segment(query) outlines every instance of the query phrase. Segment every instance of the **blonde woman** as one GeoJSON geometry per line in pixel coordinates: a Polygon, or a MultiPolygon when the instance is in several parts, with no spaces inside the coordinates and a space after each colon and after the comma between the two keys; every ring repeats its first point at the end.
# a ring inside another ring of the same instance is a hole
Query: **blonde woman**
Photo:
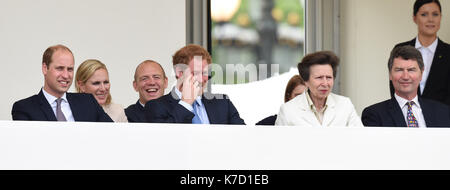
{"type": "Polygon", "coordinates": [[[75,78],[76,82],[75,85],[77,92],[82,93],[88,93],[92,94],[105,111],[111,118],[115,122],[127,122],[127,118],[124,111],[123,107],[121,105],[113,103],[110,92],[110,82],[109,78],[108,71],[105,65],[98,60],[90,59],[85,61],[78,67],[75,78]]]}

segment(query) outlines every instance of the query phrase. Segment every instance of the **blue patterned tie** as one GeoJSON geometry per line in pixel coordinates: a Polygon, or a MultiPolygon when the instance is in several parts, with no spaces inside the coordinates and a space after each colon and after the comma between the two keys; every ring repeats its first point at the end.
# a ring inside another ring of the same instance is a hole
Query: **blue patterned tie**
{"type": "Polygon", "coordinates": [[[192,120],[192,123],[195,124],[202,124],[202,122],[200,118],[198,112],[200,111],[198,110],[200,105],[199,105],[197,101],[194,101],[193,106],[194,115],[195,115],[192,120]]]}
{"type": "Polygon", "coordinates": [[[408,124],[407,122],[408,127],[414,128],[418,128],[418,123],[412,111],[412,105],[414,105],[414,102],[408,102],[407,104],[408,108],[407,115],[407,120],[408,124]]]}

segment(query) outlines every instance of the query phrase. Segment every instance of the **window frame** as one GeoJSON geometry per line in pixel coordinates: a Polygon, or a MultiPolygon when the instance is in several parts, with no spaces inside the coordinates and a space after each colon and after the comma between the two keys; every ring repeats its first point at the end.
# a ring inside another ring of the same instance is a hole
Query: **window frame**
{"type": "MultiPolygon", "coordinates": [[[[339,57],[340,51],[340,29],[339,25],[340,21],[340,0],[305,0],[304,14],[305,22],[305,44],[304,53],[306,54],[318,51],[329,50],[335,52],[339,57]]],[[[210,8],[211,4],[211,0],[205,0],[201,1],[195,0],[186,0],[186,44],[197,44],[202,46],[211,53],[212,44],[211,35],[211,13],[210,8]]],[[[340,78],[339,71],[334,84],[333,92],[338,93],[340,92],[340,78]]]]}

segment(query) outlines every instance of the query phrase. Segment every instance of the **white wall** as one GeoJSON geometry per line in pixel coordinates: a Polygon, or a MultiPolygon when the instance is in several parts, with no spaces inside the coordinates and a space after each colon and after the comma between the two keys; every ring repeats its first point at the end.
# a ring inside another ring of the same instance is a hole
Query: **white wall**
{"type": "MultiPolygon", "coordinates": [[[[128,1],[118,0],[82,0],[78,1],[70,0],[2,0],[0,8],[0,55],[2,68],[0,76],[0,85],[3,90],[0,100],[0,120],[11,120],[11,109],[14,102],[38,93],[43,84],[43,78],[41,70],[42,55],[45,49],[49,46],[61,43],[69,47],[73,52],[75,57],[75,67],[88,58],[98,59],[107,65],[109,70],[113,100],[125,107],[137,101],[138,97],[132,86],[132,82],[135,68],[140,62],[146,59],[154,59],[162,64],[169,78],[169,87],[174,81],[171,64],[171,57],[175,51],[185,45],[185,1],[175,0],[132,0],[128,1]]],[[[74,84],[70,91],[74,92],[74,84]]]]}
{"type": "Polygon", "coordinates": [[[450,151],[445,151],[450,145],[450,130],[443,128],[411,130],[407,128],[344,128],[336,126],[332,128],[296,127],[264,127],[215,125],[211,126],[187,124],[109,123],[76,122],[44,122],[0,121],[0,170],[450,170],[450,151]]]}
{"type": "MultiPolygon", "coordinates": [[[[364,108],[373,104],[384,100],[390,98],[388,80],[389,82],[387,64],[390,52],[395,44],[413,39],[417,34],[417,28],[412,19],[414,0],[341,0],[341,68],[341,91],[343,95],[350,97],[360,115],[364,108]]],[[[439,36],[443,41],[450,42],[450,8],[450,2],[446,1],[441,1],[443,14],[439,36]]]]}

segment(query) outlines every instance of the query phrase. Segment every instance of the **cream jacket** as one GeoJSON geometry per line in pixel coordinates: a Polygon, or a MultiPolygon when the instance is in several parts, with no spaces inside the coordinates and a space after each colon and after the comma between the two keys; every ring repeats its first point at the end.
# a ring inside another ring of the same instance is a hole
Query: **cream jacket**
{"type": "Polygon", "coordinates": [[[125,114],[124,109],[121,105],[111,102],[110,104],[101,107],[104,109],[104,110],[110,117],[114,122],[128,122],[127,118],[125,114]]]}
{"type": "Polygon", "coordinates": [[[275,125],[282,126],[295,126],[326,127],[363,127],[363,125],[360,118],[357,114],[354,107],[349,98],[331,93],[329,95],[327,99],[327,109],[325,110],[322,125],[318,120],[308,104],[306,93],[303,93],[286,103],[282,105],[279,112],[276,120],[275,125]]]}

